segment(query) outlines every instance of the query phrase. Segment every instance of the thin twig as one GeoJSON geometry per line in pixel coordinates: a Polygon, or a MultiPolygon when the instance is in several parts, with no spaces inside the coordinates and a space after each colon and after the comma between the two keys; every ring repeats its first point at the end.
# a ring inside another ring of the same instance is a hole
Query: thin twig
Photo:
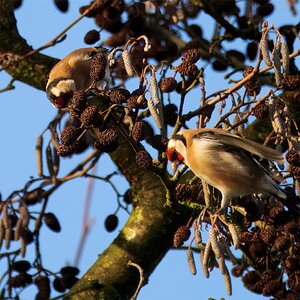
{"type": "Polygon", "coordinates": [[[129,265],[134,267],[138,270],[139,274],[139,283],[136,290],[134,294],[131,298],[131,300],[136,300],[139,293],[145,281],[144,274],[144,272],[142,268],[137,264],[133,262],[129,261],[128,264],[129,265]]]}

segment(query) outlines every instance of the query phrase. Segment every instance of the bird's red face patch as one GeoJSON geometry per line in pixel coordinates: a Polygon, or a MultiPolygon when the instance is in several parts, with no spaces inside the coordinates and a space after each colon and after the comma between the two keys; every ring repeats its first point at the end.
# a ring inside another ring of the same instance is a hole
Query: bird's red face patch
{"type": "Polygon", "coordinates": [[[60,97],[57,97],[54,105],[55,105],[56,108],[62,108],[66,105],[63,103],[65,103],[64,99],[61,95],[60,97]]]}
{"type": "Polygon", "coordinates": [[[69,102],[71,99],[73,95],[73,91],[70,91],[64,94],[61,94],[60,96],[55,99],[54,107],[55,106],[57,108],[62,108],[66,107],[69,102]]]}
{"type": "Polygon", "coordinates": [[[171,162],[178,161],[182,163],[184,162],[184,157],[178,152],[173,148],[168,148],[167,151],[166,156],[167,154],[167,159],[171,162]]]}

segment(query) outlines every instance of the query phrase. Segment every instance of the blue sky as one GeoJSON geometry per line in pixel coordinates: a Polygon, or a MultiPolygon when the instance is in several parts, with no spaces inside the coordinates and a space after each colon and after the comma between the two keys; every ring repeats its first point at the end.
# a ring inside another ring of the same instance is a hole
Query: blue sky
{"type": "MultiPolygon", "coordinates": [[[[2,174],[0,189],[4,200],[10,192],[23,186],[31,175],[36,177],[35,158],[34,150],[36,138],[44,129],[55,114],[55,110],[49,103],[44,92],[33,89],[21,83],[15,82],[16,89],[0,94],[1,107],[0,114],[2,145],[1,149],[0,164],[2,174]]],[[[196,277],[190,274],[186,261],[186,251],[171,250],[166,256],[149,279],[149,283],[142,290],[139,296],[140,300],[165,299],[207,299],[211,297],[218,299],[222,297],[234,300],[243,299],[266,299],[246,291],[239,279],[233,278],[233,296],[227,298],[223,279],[217,269],[212,272],[210,279],[204,279],[197,255],[196,260],[198,271],[196,277]]],[[[87,180],[77,179],[65,185],[54,194],[48,207],[48,212],[54,212],[61,222],[62,232],[58,234],[49,231],[45,226],[42,230],[42,253],[45,266],[57,271],[66,264],[73,264],[81,232],[84,202],[86,195],[87,180]]],[[[24,1],[23,7],[16,11],[17,25],[22,36],[35,48],[44,44],[60,32],[78,16],[78,7],[88,3],[80,0],[70,1],[70,11],[65,15],[58,12],[51,1],[24,1]]],[[[97,180],[93,194],[91,212],[91,217],[95,222],[87,241],[79,267],[82,275],[96,259],[98,255],[108,246],[124,223],[127,217],[125,212],[119,210],[120,223],[117,230],[112,233],[106,233],[103,224],[106,216],[116,210],[117,205],[115,196],[110,186],[97,180]]],[[[66,40],[54,47],[44,50],[43,53],[61,58],[74,49],[84,47],[83,36],[89,30],[95,28],[92,19],[84,19],[69,32],[66,40]]],[[[293,17],[288,11],[286,1],[278,0],[276,4],[276,10],[268,21],[278,27],[287,22],[294,24],[298,21],[299,17],[293,17]]],[[[224,73],[213,73],[208,66],[206,72],[206,84],[208,93],[221,89],[229,85],[223,80],[224,73]]],[[[104,176],[114,170],[114,166],[107,157],[103,156],[98,164],[97,171],[98,176],[104,176]]],[[[66,173],[77,162],[86,155],[82,155],[73,159],[63,159],[62,174],[66,173]]],[[[207,18],[200,14],[201,23],[205,31],[205,36],[209,37],[212,27],[207,18]]],[[[122,194],[126,190],[127,184],[119,175],[113,179],[122,194]]],[[[31,300],[36,292],[35,288],[29,288],[21,296],[21,300],[31,300]]],[[[11,78],[1,71],[0,76],[0,89],[5,87],[11,78]]],[[[198,98],[189,99],[186,109],[190,109],[198,103],[199,96],[193,95],[198,98]]],[[[34,249],[29,247],[28,256],[32,257],[34,249]]],[[[228,46],[229,50],[240,45],[236,43],[228,46]]],[[[5,266],[0,261],[0,269],[5,266]]],[[[192,121],[189,126],[194,126],[192,121]]]]}

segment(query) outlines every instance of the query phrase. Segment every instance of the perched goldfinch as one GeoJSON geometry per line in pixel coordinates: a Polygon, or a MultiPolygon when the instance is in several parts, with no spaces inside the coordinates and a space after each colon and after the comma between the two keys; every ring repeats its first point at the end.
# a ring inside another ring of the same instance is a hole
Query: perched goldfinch
{"type": "MultiPolygon", "coordinates": [[[[92,58],[99,52],[104,53],[107,58],[109,54],[109,50],[101,47],[99,48],[90,47],[88,48],[84,48],[78,49],[70,53],[53,67],[50,73],[46,89],[47,96],[53,105],[57,108],[61,108],[66,107],[74,92],[79,89],[84,90],[90,87],[93,82],[90,77],[90,70],[92,58]]],[[[107,61],[105,75],[103,82],[110,82],[110,75],[109,64],[107,61]]]]}
{"type": "Polygon", "coordinates": [[[275,161],[282,164],[284,160],[281,153],[254,142],[228,133],[220,129],[209,129],[183,130],[172,137],[169,141],[167,151],[167,157],[171,162],[174,173],[179,165],[183,163],[187,165],[195,175],[202,179],[212,186],[218,189],[222,193],[222,198],[220,211],[224,210],[228,207],[230,199],[234,197],[255,194],[266,194],[273,195],[282,199],[285,204],[287,196],[275,182],[271,178],[267,172],[253,156],[253,154],[270,161],[275,161]]]}

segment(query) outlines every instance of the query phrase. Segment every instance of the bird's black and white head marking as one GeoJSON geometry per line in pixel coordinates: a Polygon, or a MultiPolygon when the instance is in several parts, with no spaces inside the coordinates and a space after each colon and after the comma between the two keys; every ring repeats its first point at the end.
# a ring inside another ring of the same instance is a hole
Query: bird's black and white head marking
{"type": "Polygon", "coordinates": [[[186,146],[187,146],[186,140],[184,136],[180,134],[175,134],[169,141],[167,151],[167,157],[170,162],[178,161],[182,163],[183,162],[184,162],[186,150],[186,146]]]}
{"type": "Polygon", "coordinates": [[[49,83],[46,89],[47,96],[53,105],[57,108],[62,108],[66,106],[73,94],[76,89],[75,83],[73,79],[61,77],[59,77],[49,83]]]}

